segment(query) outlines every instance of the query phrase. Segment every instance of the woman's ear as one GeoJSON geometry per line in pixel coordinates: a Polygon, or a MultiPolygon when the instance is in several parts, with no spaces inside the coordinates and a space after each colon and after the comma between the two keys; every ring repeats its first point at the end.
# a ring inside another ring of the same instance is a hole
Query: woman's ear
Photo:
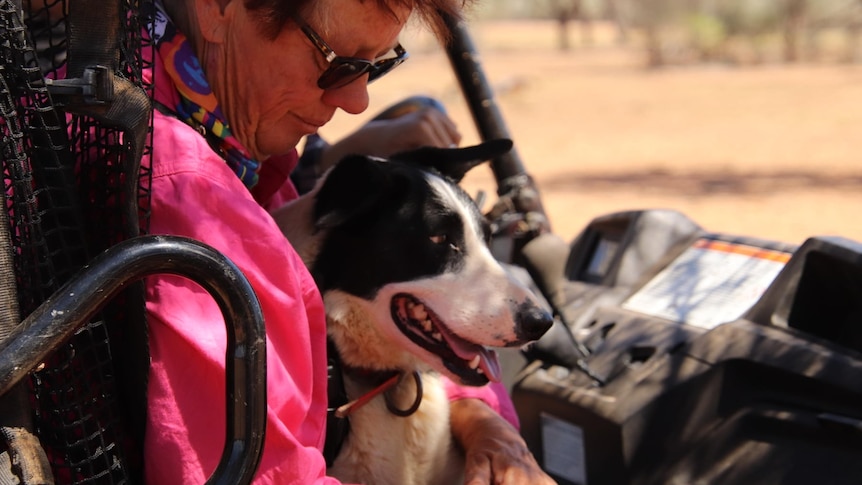
{"type": "Polygon", "coordinates": [[[201,34],[206,41],[215,44],[219,44],[224,42],[227,31],[228,24],[232,21],[237,8],[242,8],[241,0],[194,0],[195,12],[198,22],[201,34]]]}

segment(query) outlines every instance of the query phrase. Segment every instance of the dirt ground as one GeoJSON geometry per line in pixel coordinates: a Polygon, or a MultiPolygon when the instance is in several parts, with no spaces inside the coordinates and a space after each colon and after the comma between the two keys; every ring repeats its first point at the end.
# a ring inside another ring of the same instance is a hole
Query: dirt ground
{"type": "MultiPolygon", "coordinates": [[[[577,46],[568,52],[557,51],[554,24],[538,22],[483,22],[472,23],[472,32],[501,111],[526,169],[538,182],[554,231],[570,241],[592,218],[615,211],[646,208],[670,208],[684,213],[708,230],[799,244],[812,235],[837,235],[862,242],[862,189],[862,65],[825,64],[792,66],[772,65],[750,67],[698,66],[649,71],[643,68],[642,55],[636,48],[616,46],[610,29],[599,29],[592,47],[577,46]]],[[[394,73],[370,87],[372,103],[366,115],[337,117],[322,133],[330,138],[351,130],[390,103],[415,93],[439,97],[462,129],[465,145],[478,140],[470,117],[443,53],[430,38],[411,29],[403,40],[412,58],[394,73]]],[[[491,171],[484,167],[469,175],[463,184],[472,193],[482,190],[494,195],[491,171]]]]}

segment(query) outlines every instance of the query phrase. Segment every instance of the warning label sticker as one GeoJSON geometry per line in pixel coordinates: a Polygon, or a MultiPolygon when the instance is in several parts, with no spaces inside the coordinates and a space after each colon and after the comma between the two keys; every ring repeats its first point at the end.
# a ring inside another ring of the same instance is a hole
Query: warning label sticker
{"type": "Polygon", "coordinates": [[[707,329],[738,319],[757,301],[791,257],[791,253],[731,242],[701,238],[659,273],[642,288],[624,302],[623,308],[707,329]]]}
{"type": "Polygon", "coordinates": [[[543,468],[550,473],[575,485],[587,485],[585,453],[583,430],[579,427],[569,422],[546,413],[541,413],[542,446],[544,459],[543,468]]]}

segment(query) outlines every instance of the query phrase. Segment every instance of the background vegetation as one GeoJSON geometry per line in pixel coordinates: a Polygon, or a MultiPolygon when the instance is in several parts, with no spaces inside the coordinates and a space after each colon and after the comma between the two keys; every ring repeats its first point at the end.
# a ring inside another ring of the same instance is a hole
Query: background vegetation
{"type": "Polygon", "coordinates": [[[856,63],[862,61],[862,0],[540,0],[534,1],[512,0],[483,0],[477,8],[476,15],[479,19],[503,19],[522,18],[555,20],[558,31],[558,47],[564,50],[593,43],[595,22],[612,22],[617,28],[617,42],[624,44],[636,41],[643,47],[648,67],[659,67],[669,64],[712,62],[731,64],[757,64],[775,62],[833,62],[856,63]]]}

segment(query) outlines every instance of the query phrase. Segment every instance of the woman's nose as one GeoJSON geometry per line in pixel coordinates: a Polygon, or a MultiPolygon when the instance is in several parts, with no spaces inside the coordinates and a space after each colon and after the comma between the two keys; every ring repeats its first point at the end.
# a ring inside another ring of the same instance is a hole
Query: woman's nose
{"type": "Polygon", "coordinates": [[[344,86],[338,88],[326,90],[323,96],[323,102],[341,109],[350,114],[357,114],[361,113],[367,109],[369,104],[369,98],[367,86],[367,75],[344,86]]]}

